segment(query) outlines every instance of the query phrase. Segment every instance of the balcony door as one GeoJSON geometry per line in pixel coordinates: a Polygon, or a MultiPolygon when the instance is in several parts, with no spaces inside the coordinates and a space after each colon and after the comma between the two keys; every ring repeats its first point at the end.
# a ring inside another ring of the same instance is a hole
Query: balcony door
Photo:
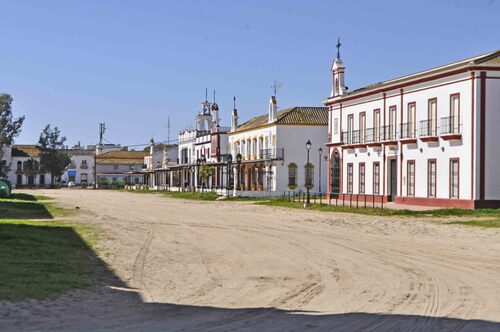
{"type": "Polygon", "coordinates": [[[455,94],[450,96],[450,113],[449,132],[455,134],[459,133],[459,94],[455,94]]]}
{"type": "Polygon", "coordinates": [[[379,111],[378,109],[374,111],[373,127],[374,131],[374,142],[379,142],[380,138],[380,109],[379,111]]]}
{"type": "Polygon", "coordinates": [[[414,102],[408,104],[407,115],[407,130],[408,130],[406,137],[410,138],[414,138],[415,137],[416,127],[416,105],[414,102]]]}
{"type": "Polygon", "coordinates": [[[339,152],[335,151],[332,159],[331,166],[331,192],[332,198],[337,198],[340,192],[340,157],[339,152]]]}
{"type": "Polygon", "coordinates": [[[389,110],[389,131],[388,131],[386,139],[391,140],[395,140],[396,136],[396,126],[397,120],[396,111],[396,107],[391,107],[389,110]]]}
{"type": "Polygon", "coordinates": [[[352,144],[352,133],[354,129],[354,118],[352,114],[348,116],[347,127],[347,136],[348,136],[347,140],[347,144],[352,144]]]}
{"type": "Polygon", "coordinates": [[[437,99],[433,98],[428,101],[428,136],[436,136],[437,134],[437,99]]]}

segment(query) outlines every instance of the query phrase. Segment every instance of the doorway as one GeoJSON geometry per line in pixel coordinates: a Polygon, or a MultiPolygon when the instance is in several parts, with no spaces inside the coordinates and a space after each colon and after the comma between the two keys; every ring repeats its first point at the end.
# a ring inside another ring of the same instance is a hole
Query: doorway
{"type": "Polygon", "coordinates": [[[389,193],[388,191],[389,197],[389,201],[394,202],[397,192],[397,160],[395,159],[390,159],[389,166],[389,193]]]}
{"type": "Polygon", "coordinates": [[[331,194],[332,198],[336,198],[339,197],[340,189],[340,156],[338,152],[336,151],[333,156],[331,166],[331,194]]]}

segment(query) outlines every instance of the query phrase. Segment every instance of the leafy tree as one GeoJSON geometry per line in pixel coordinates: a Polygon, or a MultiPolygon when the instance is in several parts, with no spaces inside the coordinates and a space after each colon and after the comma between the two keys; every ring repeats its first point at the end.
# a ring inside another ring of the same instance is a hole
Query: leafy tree
{"type": "Polygon", "coordinates": [[[57,177],[61,176],[65,169],[71,161],[68,155],[61,151],[64,147],[64,142],[66,141],[66,137],[61,135],[60,131],[57,126],[52,129],[50,125],[47,125],[42,131],[39,138],[39,145],[41,152],[40,162],[42,172],[51,172],[51,184],[54,184],[54,177],[57,176],[57,177]]]}
{"type": "Polygon", "coordinates": [[[12,109],[11,105],[13,100],[9,94],[5,94],[1,93],[0,96],[0,178],[6,176],[6,172],[8,171],[6,163],[2,162],[3,158],[3,149],[4,147],[13,143],[13,139],[20,134],[22,124],[23,124],[25,118],[26,117],[22,116],[16,119],[13,118],[12,109]]]}
{"type": "Polygon", "coordinates": [[[212,175],[213,171],[213,167],[209,165],[203,164],[200,168],[200,176],[202,184],[204,187],[207,183],[208,184],[209,177],[212,175]]]}

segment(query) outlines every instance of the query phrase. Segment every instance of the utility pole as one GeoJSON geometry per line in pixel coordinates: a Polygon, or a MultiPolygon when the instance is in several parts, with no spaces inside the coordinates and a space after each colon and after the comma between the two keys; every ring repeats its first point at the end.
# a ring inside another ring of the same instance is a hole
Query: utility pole
{"type": "Polygon", "coordinates": [[[99,142],[97,146],[96,145],[96,149],[94,152],[94,163],[93,172],[94,178],[93,185],[93,189],[96,189],[97,187],[97,167],[96,169],[97,163],[97,151],[102,147],[103,137],[106,128],[105,127],[105,123],[99,123],[99,142]]]}

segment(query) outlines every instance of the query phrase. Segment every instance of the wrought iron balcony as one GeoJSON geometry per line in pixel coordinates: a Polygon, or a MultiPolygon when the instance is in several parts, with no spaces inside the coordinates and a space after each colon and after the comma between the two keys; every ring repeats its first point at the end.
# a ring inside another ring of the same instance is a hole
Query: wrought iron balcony
{"type": "Polygon", "coordinates": [[[443,135],[448,135],[461,134],[460,125],[458,117],[443,117],[442,119],[441,117],[440,134],[443,135]]]}
{"type": "Polygon", "coordinates": [[[400,138],[401,139],[415,139],[416,137],[416,129],[415,124],[410,122],[411,123],[404,123],[401,125],[400,138]]]}
{"type": "Polygon", "coordinates": [[[261,149],[259,152],[259,159],[264,160],[283,160],[284,158],[284,149],[282,148],[277,148],[275,149],[261,149]]]}
{"type": "Polygon", "coordinates": [[[437,121],[433,119],[429,119],[431,120],[424,120],[420,121],[419,134],[420,137],[436,137],[437,135],[437,121]]]}
{"type": "Polygon", "coordinates": [[[393,125],[389,125],[385,126],[381,126],[381,131],[380,129],[381,135],[381,141],[386,141],[384,142],[391,141],[396,141],[397,139],[397,134],[396,127],[393,125]]]}

